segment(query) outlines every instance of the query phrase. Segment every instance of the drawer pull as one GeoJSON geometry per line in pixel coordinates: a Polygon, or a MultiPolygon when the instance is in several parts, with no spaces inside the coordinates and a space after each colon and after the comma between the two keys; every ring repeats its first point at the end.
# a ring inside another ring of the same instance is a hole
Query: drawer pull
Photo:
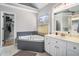
{"type": "Polygon", "coordinates": [[[48,44],[50,44],[49,42],[48,44]]]}
{"type": "Polygon", "coordinates": [[[55,48],[60,48],[58,46],[55,48]]]}
{"type": "Polygon", "coordinates": [[[76,47],[73,47],[73,49],[76,49],[76,47]]]}
{"type": "Polygon", "coordinates": [[[56,46],[55,47],[56,49],[56,46]]]}
{"type": "Polygon", "coordinates": [[[60,48],[57,46],[55,46],[55,48],[60,48]]]}
{"type": "Polygon", "coordinates": [[[58,43],[58,41],[55,42],[58,43]]]}

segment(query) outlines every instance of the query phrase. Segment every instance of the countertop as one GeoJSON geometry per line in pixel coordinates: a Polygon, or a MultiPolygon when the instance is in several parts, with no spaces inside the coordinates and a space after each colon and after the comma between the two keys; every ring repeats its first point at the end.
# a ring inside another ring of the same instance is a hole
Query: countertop
{"type": "Polygon", "coordinates": [[[47,36],[60,39],[62,40],[69,41],[77,43],[79,43],[79,37],[69,36],[63,36],[52,34],[49,34],[44,36],[47,36]]]}

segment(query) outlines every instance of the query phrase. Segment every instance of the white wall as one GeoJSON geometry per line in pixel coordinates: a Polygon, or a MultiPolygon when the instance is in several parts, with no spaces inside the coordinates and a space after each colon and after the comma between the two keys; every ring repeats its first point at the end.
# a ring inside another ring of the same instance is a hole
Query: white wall
{"type": "Polygon", "coordinates": [[[36,31],[37,30],[36,25],[36,13],[29,12],[21,9],[16,8],[12,8],[7,6],[0,5],[0,13],[1,11],[14,12],[16,15],[16,32],[20,32],[29,31],[36,31]]]}
{"type": "MultiPolygon", "coordinates": [[[[1,26],[0,27],[0,49],[1,47],[1,26]]],[[[0,15],[0,20],[1,18],[1,13],[0,15]]],[[[1,21],[0,23],[1,24],[1,21]]]]}
{"type": "Polygon", "coordinates": [[[36,31],[37,27],[36,29],[36,14],[27,12],[21,12],[20,14],[16,15],[16,30],[17,32],[30,31],[36,31]]]}

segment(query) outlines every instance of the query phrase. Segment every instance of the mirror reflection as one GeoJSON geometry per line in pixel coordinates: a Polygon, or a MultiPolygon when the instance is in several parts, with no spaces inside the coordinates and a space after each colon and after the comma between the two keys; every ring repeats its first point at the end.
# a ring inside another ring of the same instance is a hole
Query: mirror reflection
{"type": "Polygon", "coordinates": [[[75,6],[70,8],[57,13],[55,13],[55,29],[56,31],[67,32],[74,33],[78,34],[79,32],[79,5],[77,6],[75,6]]]}
{"type": "Polygon", "coordinates": [[[55,17],[56,27],[56,31],[68,32],[69,30],[69,21],[70,23],[69,19],[69,15],[73,14],[71,12],[67,12],[66,10],[66,12],[64,11],[56,14],[55,13],[55,17]]]}

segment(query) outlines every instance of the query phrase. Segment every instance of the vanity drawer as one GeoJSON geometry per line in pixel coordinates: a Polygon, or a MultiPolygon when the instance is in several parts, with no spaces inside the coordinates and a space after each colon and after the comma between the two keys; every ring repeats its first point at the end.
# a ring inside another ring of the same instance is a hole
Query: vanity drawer
{"type": "Polygon", "coordinates": [[[72,49],[67,49],[67,56],[79,56],[79,54],[71,50],[72,49]]]}
{"type": "Polygon", "coordinates": [[[65,48],[66,48],[66,41],[59,39],[58,40],[57,45],[61,46],[65,48]]]}
{"type": "Polygon", "coordinates": [[[53,44],[57,44],[58,42],[59,41],[55,38],[51,38],[50,42],[53,46],[53,44]]]}
{"type": "Polygon", "coordinates": [[[69,42],[67,42],[67,50],[71,50],[76,53],[79,54],[79,43],[69,42]]]}

